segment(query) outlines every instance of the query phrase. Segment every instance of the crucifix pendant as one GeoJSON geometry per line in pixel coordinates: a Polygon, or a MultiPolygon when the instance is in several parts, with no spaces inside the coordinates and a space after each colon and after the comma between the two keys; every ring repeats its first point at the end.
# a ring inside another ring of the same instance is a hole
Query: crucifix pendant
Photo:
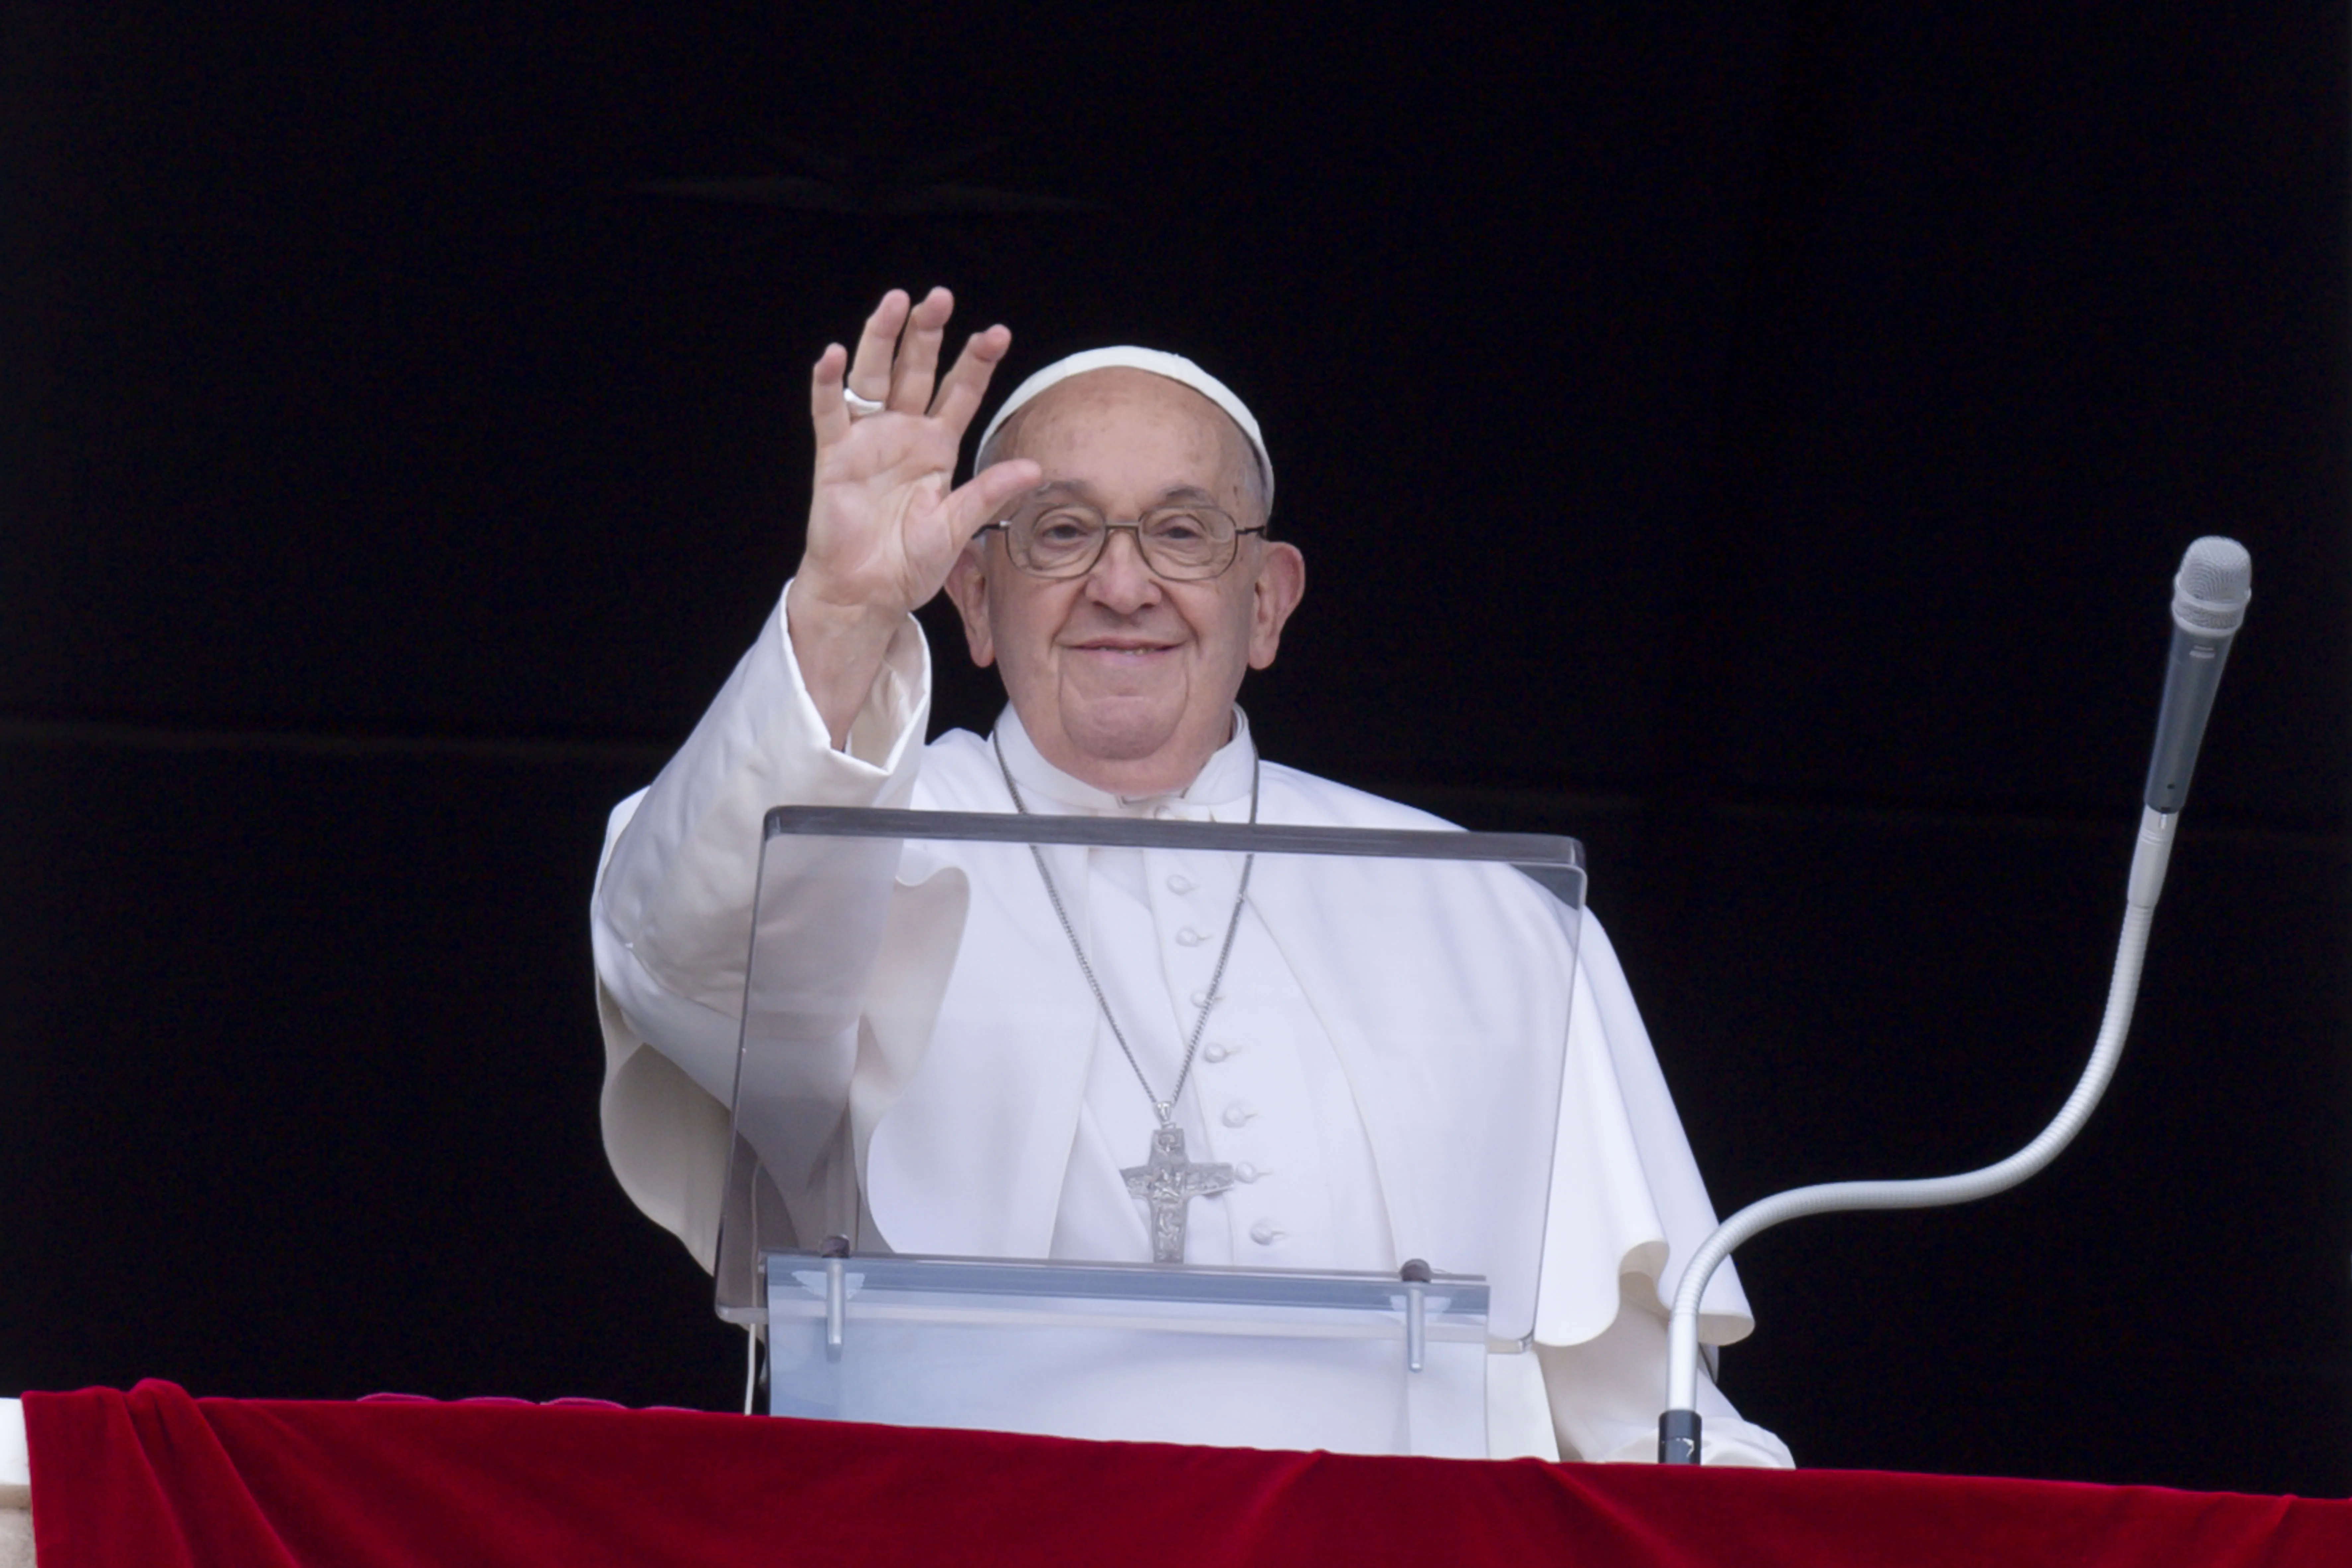
{"type": "Polygon", "coordinates": [[[1186,1159],[1184,1133],[1181,1128],[1164,1123],[1153,1131],[1150,1157],[1146,1164],[1121,1170],[1129,1191],[1150,1204],[1154,1263],[1181,1263],[1184,1260],[1188,1204],[1192,1198],[1223,1193],[1234,1184],[1233,1166],[1223,1163],[1192,1163],[1186,1159]]]}

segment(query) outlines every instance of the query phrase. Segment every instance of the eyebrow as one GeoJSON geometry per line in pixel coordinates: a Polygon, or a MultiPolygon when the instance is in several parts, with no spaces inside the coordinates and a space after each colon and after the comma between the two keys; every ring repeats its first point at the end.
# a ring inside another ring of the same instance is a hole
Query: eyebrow
{"type": "MultiPolygon", "coordinates": [[[[1056,480],[1043,485],[1031,494],[1039,498],[1083,500],[1093,505],[1095,493],[1088,485],[1075,480],[1056,480]]],[[[1160,492],[1154,505],[1181,502],[1192,502],[1215,506],[1222,506],[1213,491],[1195,485],[1178,485],[1160,492]]]]}
{"type": "Polygon", "coordinates": [[[1165,501],[1195,501],[1212,505],[1218,504],[1217,497],[1210,490],[1197,486],[1185,485],[1175,487],[1161,493],[1160,500],[1165,501]]]}

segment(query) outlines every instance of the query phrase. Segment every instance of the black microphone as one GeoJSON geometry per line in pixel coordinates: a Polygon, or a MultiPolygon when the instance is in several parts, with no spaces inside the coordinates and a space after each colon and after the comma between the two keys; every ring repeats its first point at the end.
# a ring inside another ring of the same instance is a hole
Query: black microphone
{"type": "Polygon", "coordinates": [[[2175,627],[2161,701],[2159,721],[2145,793],[2145,803],[2151,811],[2170,815],[2181,811],[2231,641],[2242,622],[2251,595],[2251,555],[2242,544],[2227,537],[2209,536],[2196,540],[2185,553],[2176,580],[2172,613],[2175,627]]]}

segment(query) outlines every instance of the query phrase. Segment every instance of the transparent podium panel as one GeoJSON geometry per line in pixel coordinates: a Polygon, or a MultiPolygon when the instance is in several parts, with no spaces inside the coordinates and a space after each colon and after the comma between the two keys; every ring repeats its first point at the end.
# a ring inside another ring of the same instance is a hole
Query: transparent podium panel
{"type": "Polygon", "coordinates": [[[951,1426],[1097,1438],[1476,1458],[1486,1456],[1486,1289],[1482,1281],[1438,1276],[1425,1282],[1368,1276],[878,1257],[856,1259],[779,1252],[766,1256],[771,1414],[905,1425],[951,1426]]]}
{"type": "Polygon", "coordinates": [[[1575,984],[1584,869],[1574,840],[1538,836],[1167,820],[795,807],[768,814],[750,952],[717,1270],[720,1315],[770,1325],[773,1409],[897,1423],[1367,1451],[1483,1452],[1484,1354],[1532,1335],[1575,984]]]}

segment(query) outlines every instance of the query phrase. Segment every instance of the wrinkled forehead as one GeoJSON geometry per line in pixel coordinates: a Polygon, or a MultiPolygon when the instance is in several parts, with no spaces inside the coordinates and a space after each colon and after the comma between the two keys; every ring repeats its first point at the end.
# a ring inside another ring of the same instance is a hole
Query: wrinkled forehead
{"type": "MultiPolygon", "coordinates": [[[[976,458],[982,465],[1004,455],[1006,449],[997,437],[1012,421],[1058,384],[1103,372],[1124,371],[1174,384],[1206,399],[1240,431],[1255,460],[1248,474],[1249,487],[1263,518],[1270,515],[1275,491],[1274,468],[1256,418],[1229,386],[1195,363],[1179,354],[1127,343],[1087,350],[1066,356],[1027,376],[1008,396],[983,430],[976,458]]],[[[1149,386],[1150,381],[1130,381],[1129,385],[1149,386]]]]}
{"type": "Polygon", "coordinates": [[[1182,490],[1211,492],[1230,506],[1257,500],[1258,466],[1255,448],[1238,425],[1212,401],[1189,386],[1146,371],[1118,366],[1076,374],[1039,393],[1005,422],[986,455],[991,461],[1023,456],[1042,464],[1047,484],[1079,490],[1123,490],[1130,494],[1101,498],[1114,501],[1182,490]]]}

